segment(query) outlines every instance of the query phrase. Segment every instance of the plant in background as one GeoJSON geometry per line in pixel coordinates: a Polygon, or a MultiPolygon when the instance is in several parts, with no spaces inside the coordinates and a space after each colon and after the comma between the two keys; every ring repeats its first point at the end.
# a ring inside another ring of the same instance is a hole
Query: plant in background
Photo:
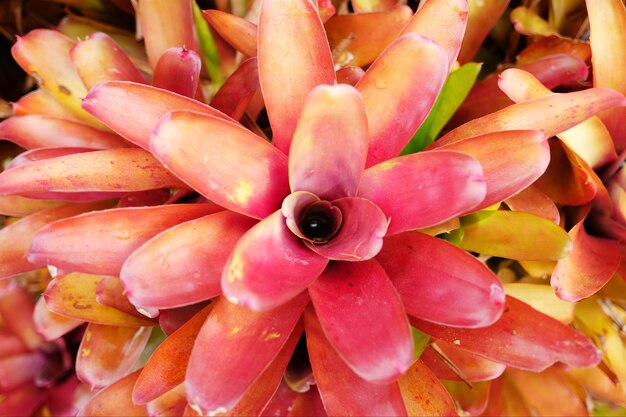
{"type": "MultiPolygon", "coordinates": [[[[27,148],[0,176],[0,199],[15,215],[28,215],[0,232],[6,277],[47,265],[56,274],[45,293],[46,303],[53,312],[76,319],[69,324],[56,317],[40,330],[61,332],[90,321],[79,352],[78,376],[93,387],[106,387],[91,398],[81,412],[88,415],[203,412],[259,415],[261,413],[454,414],[454,400],[463,408],[463,387],[446,384],[447,392],[437,378],[471,383],[501,376],[507,366],[512,368],[497,381],[543,370],[558,361],[575,366],[595,365],[600,358],[597,349],[577,332],[544,313],[527,291],[506,287],[480,262],[490,256],[519,260],[519,265],[531,269],[572,254],[570,240],[558,224],[559,210],[532,184],[545,170],[554,148],[546,140],[600,112],[624,105],[623,96],[605,88],[510,101],[451,124],[454,128],[432,143],[462,99],[455,97],[454,76],[440,93],[460,49],[467,15],[465,1],[430,1],[410,19],[410,8],[380,1],[371,11],[365,4],[351,2],[357,12],[372,12],[378,19],[389,19],[389,31],[369,48],[341,36],[346,27],[368,34],[370,13],[338,14],[330,2],[262,2],[258,26],[220,11],[204,13],[226,41],[252,58],[243,61],[206,106],[190,3],[164,4],[144,1],[139,10],[153,69],[152,86],[109,36],[98,34],[76,44],[50,30],[23,36],[14,50],[22,67],[38,75],[43,87],[15,107],[24,113],[39,113],[43,107],[51,116],[16,116],[0,124],[1,135],[27,148]],[[168,336],[140,371],[129,373],[148,340],[149,329],[158,322],[168,336]],[[177,25],[160,35],[153,27],[166,15],[178,16],[177,25]],[[267,128],[258,116],[265,106],[270,124],[267,128]],[[12,238],[23,231],[19,245],[12,245],[12,238]],[[112,349],[89,339],[112,342],[112,349]]],[[[555,57],[559,84],[582,78],[576,59],[555,57]]],[[[232,70],[215,66],[217,60],[203,60],[215,86],[232,70]]],[[[464,51],[465,61],[484,34],[472,25],[464,51]]],[[[216,34],[217,53],[228,62],[229,50],[216,34]]],[[[491,89],[476,97],[499,97],[491,89]]],[[[502,280],[504,270],[487,263],[502,280]]]]}

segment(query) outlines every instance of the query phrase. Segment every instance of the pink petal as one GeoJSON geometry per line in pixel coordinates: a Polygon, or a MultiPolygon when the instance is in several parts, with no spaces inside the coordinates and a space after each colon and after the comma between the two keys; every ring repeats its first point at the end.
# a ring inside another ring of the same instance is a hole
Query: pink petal
{"type": "Polygon", "coordinates": [[[469,254],[446,241],[416,232],[408,232],[386,238],[381,253],[376,257],[400,294],[409,315],[443,325],[458,327],[483,327],[494,323],[501,315],[504,308],[504,290],[499,280],[485,265],[469,254]]]}
{"type": "MultiPolygon", "coordinates": [[[[582,156],[585,161],[595,168],[602,166],[611,161],[615,160],[617,156],[611,135],[598,116],[594,116],[557,135],[562,140],[577,153],[582,156]]],[[[515,69],[508,69],[500,75],[499,84],[503,91],[515,102],[521,102],[553,94],[542,82],[529,73],[515,69]]]]}
{"type": "MultiPolygon", "coordinates": [[[[298,394],[292,406],[289,406],[289,410],[288,417],[306,417],[311,416],[326,417],[327,414],[318,389],[317,389],[316,385],[312,385],[308,391],[298,394]]],[[[261,416],[267,417],[278,414],[271,414],[271,411],[266,408],[261,416]]]]}
{"type": "Polygon", "coordinates": [[[0,288],[0,316],[3,320],[3,327],[21,340],[22,344],[32,351],[39,349],[45,344],[42,338],[37,332],[32,319],[35,305],[29,293],[14,280],[10,280],[3,282],[0,288]]]}
{"type": "Polygon", "coordinates": [[[287,157],[270,144],[241,126],[212,116],[188,112],[172,112],[162,119],[156,128],[151,140],[151,150],[168,168],[193,188],[214,202],[232,210],[257,218],[264,218],[279,208],[284,197],[288,195],[287,157]]]}
{"type": "Polygon", "coordinates": [[[198,87],[202,62],[200,56],[195,52],[182,47],[176,47],[165,50],[158,60],[154,69],[153,82],[154,87],[165,89],[190,98],[194,98],[198,87]]]}
{"type": "MultiPolygon", "coordinates": [[[[551,89],[564,84],[586,80],[589,72],[587,65],[584,61],[572,55],[562,53],[550,55],[525,63],[518,64],[513,67],[531,73],[547,88],[551,89]]],[[[512,100],[500,90],[498,83],[500,74],[494,73],[476,83],[453,117],[450,126],[456,127],[466,122],[499,110],[513,104],[512,100]]]]}
{"type": "Polygon", "coordinates": [[[29,350],[23,342],[16,336],[11,333],[6,329],[2,329],[0,332],[0,358],[4,358],[18,354],[28,353],[29,350]]]}
{"type": "Polygon", "coordinates": [[[44,298],[42,296],[37,300],[33,314],[33,320],[36,330],[44,339],[48,341],[56,339],[64,335],[74,329],[83,324],[84,322],[80,320],[64,317],[54,313],[47,308],[44,298]]]}
{"type": "Polygon", "coordinates": [[[253,23],[243,18],[230,13],[223,12],[218,10],[204,10],[203,13],[205,18],[216,31],[231,45],[236,49],[246,55],[252,57],[257,55],[257,26],[253,23]]]}
{"type": "Polygon", "coordinates": [[[32,193],[49,192],[75,193],[80,192],[120,192],[137,191],[161,188],[180,188],[185,186],[160,164],[150,153],[138,148],[120,148],[116,149],[88,152],[64,156],[33,162],[26,165],[5,171],[0,176],[0,194],[19,194],[27,196],[32,193]]]}
{"type": "Polygon", "coordinates": [[[599,290],[613,277],[619,266],[621,257],[620,245],[619,241],[593,236],[586,232],[584,225],[587,216],[584,216],[568,233],[573,243],[573,249],[564,258],[559,260],[551,276],[551,284],[559,298],[569,301],[577,301],[591,296],[599,290]]]}
{"type": "Polygon", "coordinates": [[[0,359],[0,393],[6,394],[32,380],[41,372],[41,368],[45,365],[46,359],[42,353],[35,352],[10,356],[0,359]]]}
{"type": "MultiPolygon", "coordinates": [[[[238,68],[230,75],[211,101],[211,106],[236,120],[240,120],[244,114],[255,93],[260,89],[258,74],[257,58],[250,58],[240,64],[238,68]]],[[[216,10],[209,10],[204,13],[211,11],[222,13],[216,10]]]]}
{"type": "Polygon", "coordinates": [[[226,416],[258,416],[265,413],[266,406],[270,401],[282,382],[285,370],[297,344],[301,337],[304,329],[302,323],[299,322],[280,351],[261,375],[252,383],[236,406],[229,410],[226,416]]]}
{"type": "Polygon", "coordinates": [[[160,119],[170,111],[179,110],[185,110],[209,114],[218,117],[228,118],[223,113],[195,100],[164,90],[146,85],[129,82],[107,82],[92,88],[82,103],[83,108],[100,120],[113,130],[133,143],[147,149],[149,148],[150,135],[160,119]]]}
{"type": "Polygon", "coordinates": [[[304,242],[307,247],[318,254],[331,260],[354,261],[361,261],[373,258],[381,249],[384,237],[387,231],[388,221],[385,215],[378,206],[365,198],[353,197],[347,197],[335,200],[331,203],[341,211],[343,219],[339,232],[326,243],[320,244],[306,240],[304,242]]]}
{"type": "Polygon", "coordinates": [[[124,287],[122,281],[116,276],[104,276],[97,285],[96,290],[96,301],[101,304],[107,306],[112,307],[127,314],[136,316],[140,318],[156,318],[159,314],[160,311],[141,306],[136,306],[131,303],[124,292],[124,287]]]}
{"type": "Polygon", "coordinates": [[[551,199],[536,186],[532,185],[517,194],[505,200],[504,203],[513,211],[518,211],[530,213],[547,219],[557,224],[560,224],[560,214],[555,202],[551,199]]]}
{"type": "Polygon", "coordinates": [[[64,147],[45,147],[23,152],[13,158],[10,163],[6,165],[5,170],[11,169],[20,166],[26,165],[31,162],[63,156],[93,151],[93,149],[86,148],[64,147]]]}
{"type": "Polygon", "coordinates": [[[177,330],[190,320],[193,316],[205,307],[210,304],[211,299],[191,305],[170,309],[160,310],[158,318],[160,327],[166,335],[169,335],[177,330]]]}
{"type": "Polygon", "coordinates": [[[407,34],[399,38],[386,48],[383,52],[369,68],[365,75],[356,86],[363,97],[369,125],[369,137],[370,143],[367,158],[366,166],[371,166],[397,156],[417,130],[430,111],[442,87],[447,75],[447,59],[445,51],[433,41],[415,34],[407,34]],[[414,82],[414,80],[427,80],[427,82],[414,82]]]}
{"type": "Polygon", "coordinates": [[[220,282],[223,268],[233,248],[241,236],[256,223],[252,219],[229,211],[225,211],[177,225],[160,233],[144,244],[130,255],[123,265],[120,275],[126,289],[126,293],[132,303],[138,306],[165,309],[191,304],[211,298],[221,293],[220,282]]]}
{"type": "Polygon", "coordinates": [[[514,298],[507,296],[505,311],[500,319],[491,326],[479,329],[460,329],[442,326],[419,320],[412,320],[412,324],[427,333],[470,352],[501,363],[518,368],[538,372],[559,361],[575,367],[595,366],[601,359],[601,352],[585,337],[573,329],[543,314],[514,298]]]}
{"type": "Polygon", "coordinates": [[[336,208],[331,206],[330,202],[322,202],[319,197],[314,194],[304,191],[297,191],[292,193],[283,200],[281,211],[285,218],[285,222],[288,228],[297,236],[302,239],[306,238],[300,228],[300,222],[304,212],[308,207],[314,203],[317,203],[327,208],[327,210],[335,222],[335,230],[331,231],[334,235],[341,225],[342,219],[342,213],[336,208]]]}
{"type": "Polygon", "coordinates": [[[580,156],[560,140],[548,140],[550,151],[550,162],[546,170],[536,182],[536,186],[557,204],[578,206],[592,201],[598,212],[607,213],[612,212],[609,194],[602,181],[590,166],[580,156]]]}
{"type": "Polygon", "coordinates": [[[461,377],[455,373],[447,363],[436,353],[435,349],[440,352],[460,371],[461,375],[466,381],[473,382],[488,381],[498,378],[506,369],[505,365],[485,359],[441,340],[437,340],[434,344],[430,345],[425,349],[420,358],[436,375],[440,380],[460,381],[461,377]]]}
{"type": "Polygon", "coordinates": [[[542,175],[546,169],[550,160],[550,154],[549,147],[544,134],[538,131],[514,131],[492,132],[446,145],[440,149],[462,152],[479,161],[482,167],[487,190],[486,195],[480,204],[471,208],[475,210],[487,207],[510,197],[516,194],[530,185],[542,175]],[[507,158],[500,157],[506,152],[507,158]]]}
{"type": "Polygon", "coordinates": [[[335,76],[331,54],[321,21],[314,4],[306,0],[276,0],[262,3],[259,20],[258,41],[259,76],[268,115],[273,131],[273,144],[287,155],[295,128],[306,98],[310,91],[319,84],[333,84],[335,76]]]}
{"type": "Polygon", "coordinates": [[[103,149],[125,147],[130,146],[127,142],[117,135],[113,133],[103,131],[81,122],[51,116],[39,115],[27,115],[23,116],[12,117],[0,122],[0,137],[16,144],[26,149],[31,149],[49,147],[80,147],[96,149],[103,149]]]}
{"type": "Polygon", "coordinates": [[[357,195],[370,200],[379,206],[390,220],[388,234],[395,234],[407,230],[429,227],[455,217],[473,208],[481,202],[485,195],[486,186],[481,166],[473,157],[457,152],[424,152],[396,158],[367,169],[363,174],[357,195]]]}
{"type": "Polygon", "coordinates": [[[365,72],[362,68],[353,66],[350,66],[342,68],[336,72],[337,83],[342,83],[354,86],[362,79],[365,74],[365,72]]]}
{"type": "Polygon", "coordinates": [[[110,203],[106,203],[96,203],[68,204],[39,211],[11,224],[4,227],[0,230],[0,278],[8,277],[20,273],[37,269],[37,266],[27,260],[27,254],[33,238],[38,231],[47,224],[56,220],[76,215],[87,211],[103,209],[110,203]]]}
{"type": "Polygon", "coordinates": [[[192,348],[199,332],[213,308],[213,304],[205,307],[191,318],[178,329],[170,334],[154,351],[146,363],[135,384],[132,395],[133,402],[137,404],[144,404],[157,398],[179,385],[185,382],[185,374],[192,348]]]}
{"type": "Polygon", "coordinates": [[[28,259],[36,265],[52,265],[73,271],[83,271],[88,273],[118,276],[124,262],[130,254],[145,242],[160,232],[173,226],[220,210],[218,206],[211,204],[182,204],[151,207],[126,208],[98,211],[56,222],[41,230],[33,240],[28,259]]]}
{"type": "Polygon", "coordinates": [[[46,399],[48,395],[46,391],[31,384],[29,384],[11,392],[10,395],[5,396],[0,404],[0,415],[9,416],[32,416],[46,399]]]}
{"type": "Polygon", "coordinates": [[[131,81],[141,83],[145,82],[144,78],[126,54],[116,42],[107,34],[101,32],[97,32],[92,34],[85,40],[73,47],[70,53],[72,61],[86,88],[90,89],[97,84],[107,81],[131,81]]]}
{"type": "Polygon", "coordinates": [[[372,63],[384,49],[396,39],[401,32],[403,27],[409,20],[413,14],[412,10],[406,5],[398,5],[388,10],[369,13],[352,13],[333,16],[325,25],[329,43],[337,64],[342,65],[347,64],[356,67],[365,67],[372,63]]]}
{"type": "Polygon", "coordinates": [[[308,308],[305,312],[304,317],[308,351],[315,378],[327,413],[332,416],[337,415],[360,415],[403,416],[407,415],[397,383],[387,384],[374,384],[363,379],[353,372],[335,350],[327,339],[317,318],[312,308],[308,308]]]}
{"type": "Polygon", "coordinates": [[[413,360],[413,341],[408,321],[399,296],[385,272],[374,259],[367,262],[337,262],[330,264],[318,279],[309,286],[309,293],[317,316],[328,340],[333,347],[355,373],[365,380],[378,383],[389,383],[396,380],[407,371],[413,360]]]}
{"type": "MultiPolygon", "coordinates": [[[[287,383],[283,380],[272,397],[259,416],[264,417],[288,415],[295,406],[295,403],[299,393],[291,389],[287,383]]],[[[312,386],[308,393],[315,392],[317,395],[321,409],[323,411],[323,405],[321,405],[321,399],[314,386],[312,386]]],[[[326,414],[325,413],[310,413],[309,415],[319,416],[326,414]]]]}
{"type": "Polygon", "coordinates": [[[269,312],[257,313],[243,307],[231,304],[224,298],[219,298],[196,340],[187,369],[187,394],[190,404],[206,413],[218,411],[227,411],[236,405],[252,382],[265,370],[288,340],[308,301],[308,295],[302,294],[290,302],[269,312]]]}
{"type": "Polygon", "coordinates": [[[456,60],[460,49],[467,22],[468,12],[468,0],[429,0],[423,4],[414,15],[404,28],[402,34],[411,33],[415,33],[427,37],[431,39],[444,48],[448,57],[448,69],[450,69],[456,60]]]}
{"type": "Polygon", "coordinates": [[[100,417],[120,416],[133,417],[141,417],[148,416],[145,405],[135,405],[131,399],[131,393],[140,371],[140,369],[115,382],[97,393],[88,400],[77,414],[81,416],[100,417]]]}
{"type": "Polygon", "coordinates": [[[539,130],[549,137],[566,130],[600,112],[618,106],[626,106],[626,99],[620,94],[612,90],[603,88],[591,88],[586,90],[563,94],[554,94],[544,97],[509,106],[501,110],[473,120],[449,132],[430,146],[434,148],[457,142],[463,139],[492,132],[512,130],[526,130],[530,129],[539,130]]]}
{"type": "Polygon", "coordinates": [[[192,6],[191,0],[181,0],[172,2],[167,0],[152,0],[139,3],[137,11],[140,20],[148,57],[152,67],[156,67],[157,62],[166,50],[173,47],[186,48],[195,51],[199,50],[197,38],[193,21],[192,6]]]}
{"type": "Polygon", "coordinates": [[[327,259],[316,254],[304,246],[300,240],[287,228],[282,213],[278,211],[251,228],[237,243],[224,269],[222,280],[222,288],[225,294],[231,301],[254,310],[268,310],[285,303],[299,294],[314,280],[319,276],[328,263],[327,259]]]}
{"type": "Polygon", "coordinates": [[[322,85],[313,89],[306,100],[290,147],[289,170],[289,178],[292,191],[307,191],[315,194],[324,200],[328,200],[355,195],[364,166],[367,152],[367,118],[361,97],[354,87],[342,84],[331,86],[322,85]]]}
{"type": "Polygon", "coordinates": [[[106,387],[128,373],[135,364],[148,342],[152,329],[147,327],[133,328],[101,325],[90,323],[87,327],[78,351],[76,362],[76,373],[79,379],[93,389],[106,387]]]}

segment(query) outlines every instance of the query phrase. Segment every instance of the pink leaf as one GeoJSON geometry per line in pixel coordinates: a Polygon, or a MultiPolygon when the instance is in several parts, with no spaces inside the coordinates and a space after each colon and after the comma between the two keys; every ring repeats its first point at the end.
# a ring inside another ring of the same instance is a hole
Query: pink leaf
{"type": "Polygon", "coordinates": [[[158,121],[170,111],[183,110],[203,113],[231,120],[226,115],[211,107],[194,100],[163,89],[130,82],[116,82],[112,81],[101,84],[91,89],[82,102],[83,108],[116,132],[138,146],[148,149],[150,136],[158,121]]]}
{"type": "Polygon", "coordinates": [[[284,215],[278,211],[251,228],[237,243],[224,269],[222,280],[222,289],[227,297],[238,304],[258,311],[271,309],[284,303],[295,297],[320,275],[328,263],[327,259],[316,254],[303,245],[299,238],[286,227],[284,215]]]}
{"type": "Polygon", "coordinates": [[[366,166],[374,165],[397,156],[415,133],[430,111],[442,87],[447,75],[447,59],[445,50],[431,40],[415,34],[408,34],[400,37],[383,51],[356,86],[363,97],[369,125],[369,145],[366,166]],[[414,80],[427,80],[427,82],[414,82],[414,80]]]}
{"type": "Polygon", "coordinates": [[[381,252],[377,258],[400,294],[409,315],[443,325],[459,327],[483,327],[492,324],[501,316],[504,306],[504,290],[499,280],[486,266],[468,253],[445,241],[417,232],[408,232],[386,238],[381,252]]]}
{"type": "Polygon", "coordinates": [[[307,340],[307,346],[312,367],[327,415],[362,415],[403,416],[407,415],[397,383],[387,384],[374,384],[361,378],[352,371],[327,340],[320,324],[312,308],[308,308],[304,315],[307,340]]]}
{"type": "Polygon", "coordinates": [[[538,372],[559,361],[575,367],[595,366],[601,359],[601,352],[585,337],[573,329],[543,314],[514,298],[507,296],[505,311],[500,320],[488,327],[477,329],[457,329],[438,325],[419,320],[412,320],[413,325],[427,333],[470,352],[513,367],[538,372]]]}
{"type": "Polygon", "coordinates": [[[326,201],[355,195],[364,168],[367,150],[367,119],[364,106],[359,93],[351,86],[339,84],[332,86],[323,85],[314,88],[306,100],[291,143],[289,163],[289,178],[292,191],[307,191],[315,194],[326,201]]]}
{"type": "Polygon", "coordinates": [[[484,199],[486,187],[481,166],[474,158],[459,152],[423,152],[393,159],[370,168],[364,172],[358,192],[359,196],[370,200],[380,207],[390,220],[388,235],[405,231],[433,226],[455,217],[477,206],[484,199]]]}
{"type": "Polygon", "coordinates": [[[233,305],[224,298],[219,299],[197,337],[187,368],[186,387],[190,404],[204,413],[229,410],[237,404],[248,388],[270,364],[288,340],[309,300],[307,294],[302,294],[290,302],[271,311],[262,313],[254,312],[244,307],[233,305]]]}
{"type": "Polygon", "coordinates": [[[413,342],[409,325],[401,300],[385,272],[375,260],[364,262],[337,262],[329,265],[319,278],[309,287],[309,293],[317,316],[328,340],[355,373],[368,381],[379,383],[387,383],[397,380],[409,367],[413,359],[413,342]]]}
{"type": "Polygon", "coordinates": [[[177,224],[221,210],[219,206],[211,204],[185,204],[150,207],[126,208],[99,211],[56,222],[41,230],[33,240],[28,259],[36,265],[52,265],[74,271],[83,271],[89,273],[118,276],[124,262],[132,252],[156,234],[177,224]]]}
{"type": "Polygon", "coordinates": [[[92,34],[85,40],[78,43],[70,52],[71,59],[86,88],[89,89],[102,82],[109,81],[129,81],[141,83],[145,82],[144,77],[142,75],[119,45],[107,34],[101,32],[97,32],[92,34]]]}
{"type": "Polygon", "coordinates": [[[202,62],[200,56],[192,50],[185,49],[184,47],[179,47],[175,48],[169,48],[163,52],[155,66],[153,78],[153,86],[159,88],[165,89],[190,98],[194,98],[199,85],[202,62]]]}
{"type": "Polygon", "coordinates": [[[264,218],[279,208],[282,201],[289,193],[287,173],[287,159],[284,154],[270,144],[238,124],[204,114],[188,112],[172,112],[162,119],[154,131],[150,144],[151,151],[173,172],[193,188],[210,200],[232,210],[257,218],[264,218]]]}
{"type": "Polygon", "coordinates": [[[126,289],[127,296],[137,306],[165,309],[191,304],[208,299],[221,293],[220,280],[225,264],[239,238],[255,224],[254,220],[229,211],[225,211],[180,224],[164,231],[151,239],[130,255],[123,265],[120,275],[126,289]]]}
{"type": "Polygon", "coordinates": [[[306,98],[310,91],[319,84],[333,84],[335,76],[331,54],[321,20],[313,3],[306,0],[276,0],[262,3],[259,20],[258,43],[259,77],[268,115],[273,131],[273,143],[287,155],[295,128],[306,98]]]}

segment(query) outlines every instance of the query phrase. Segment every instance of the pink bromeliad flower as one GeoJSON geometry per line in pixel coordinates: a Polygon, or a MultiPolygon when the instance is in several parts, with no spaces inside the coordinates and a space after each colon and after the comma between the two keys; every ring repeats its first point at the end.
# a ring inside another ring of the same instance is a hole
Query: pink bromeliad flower
{"type": "MultiPolygon", "coordinates": [[[[147,150],[187,186],[227,210],[180,223],[133,247],[142,235],[139,224],[158,221],[152,208],[104,210],[52,223],[41,230],[33,240],[28,260],[35,265],[56,265],[61,270],[120,276],[131,303],[147,312],[191,305],[225,293],[199,316],[200,324],[177,339],[186,356],[173,349],[160,366],[189,362],[185,372],[177,370],[167,383],[146,365],[135,385],[134,402],[147,402],[184,381],[188,402],[205,413],[234,409],[258,382],[272,388],[262,407],[275,390],[302,331],[303,312],[309,357],[325,408],[329,414],[406,414],[402,377],[414,363],[410,318],[417,327],[490,358],[527,369],[541,369],[558,360],[577,366],[598,362],[597,349],[569,327],[546,319],[541,327],[529,325],[536,312],[514,299],[505,300],[511,314],[504,313],[505,299],[502,286],[493,273],[474,257],[451,244],[415,230],[431,227],[506,199],[530,185],[545,171],[550,153],[545,137],[567,128],[597,111],[623,103],[623,97],[607,90],[595,89],[516,105],[460,126],[437,142],[431,151],[396,157],[427,116],[458,53],[465,24],[467,5],[463,0],[428,1],[353,86],[336,82],[332,58],[315,3],[305,0],[263,1],[258,30],[258,79],[273,132],[272,144],[216,109],[164,90],[130,82],[107,82],[91,89],[82,107],[131,142],[147,150]],[[487,327],[484,333],[466,334],[463,330],[487,327]],[[519,331],[512,340],[510,326],[519,331]]],[[[5,189],[18,174],[28,178],[28,187],[49,187],[27,167],[0,177],[0,188],[5,189]]],[[[98,192],[135,185],[132,173],[127,177],[105,178],[97,184],[98,192]]],[[[143,174],[162,172],[150,166],[135,169],[143,174]]],[[[114,150],[111,165],[125,172],[114,150]]],[[[70,158],[65,158],[64,173],[71,171],[70,158]]],[[[76,181],[66,181],[60,186],[71,189],[76,181]]],[[[24,183],[16,193],[28,193],[24,183]]],[[[132,151],[150,157],[143,149],[132,151]]]]}

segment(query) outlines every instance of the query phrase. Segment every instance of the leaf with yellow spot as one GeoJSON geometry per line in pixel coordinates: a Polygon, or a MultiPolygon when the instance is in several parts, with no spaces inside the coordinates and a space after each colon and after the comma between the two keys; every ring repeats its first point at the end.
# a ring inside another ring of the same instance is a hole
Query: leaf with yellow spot
{"type": "Polygon", "coordinates": [[[461,222],[464,233],[461,248],[481,254],[519,260],[557,260],[565,256],[571,250],[572,242],[564,230],[549,220],[527,213],[498,210],[500,211],[480,211],[462,218],[461,222]]]}
{"type": "Polygon", "coordinates": [[[602,359],[616,376],[622,386],[626,386],[626,349],[620,334],[611,318],[606,314],[600,304],[602,299],[595,297],[591,297],[578,303],[575,312],[577,321],[582,325],[581,327],[588,335],[594,339],[604,354],[602,359]]]}
{"type": "Polygon", "coordinates": [[[545,285],[521,283],[508,283],[504,285],[506,294],[514,297],[528,304],[535,309],[566,324],[571,323],[574,319],[574,315],[575,303],[562,300],[556,296],[553,289],[549,285],[545,285]]]}
{"type": "Polygon", "coordinates": [[[155,322],[130,315],[111,307],[100,304],[96,299],[96,287],[103,277],[101,276],[79,273],[71,273],[52,280],[44,294],[46,304],[51,311],[60,315],[99,324],[114,326],[130,327],[143,326],[154,326],[155,322]]]}
{"type": "Polygon", "coordinates": [[[150,336],[152,328],[144,327],[127,327],[102,325],[91,323],[87,327],[80,346],[76,362],[76,373],[80,380],[93,388],[101,388],[109,385],[123,376],[134,366],[146,345],[150,336]]]}
{"type": "Polygon", "coordinates": [[[435,375],[422,361],[418,359],[402,378],[398,382],[407,411],[409,415],[457,415],[453,399],[435,375]]]}

